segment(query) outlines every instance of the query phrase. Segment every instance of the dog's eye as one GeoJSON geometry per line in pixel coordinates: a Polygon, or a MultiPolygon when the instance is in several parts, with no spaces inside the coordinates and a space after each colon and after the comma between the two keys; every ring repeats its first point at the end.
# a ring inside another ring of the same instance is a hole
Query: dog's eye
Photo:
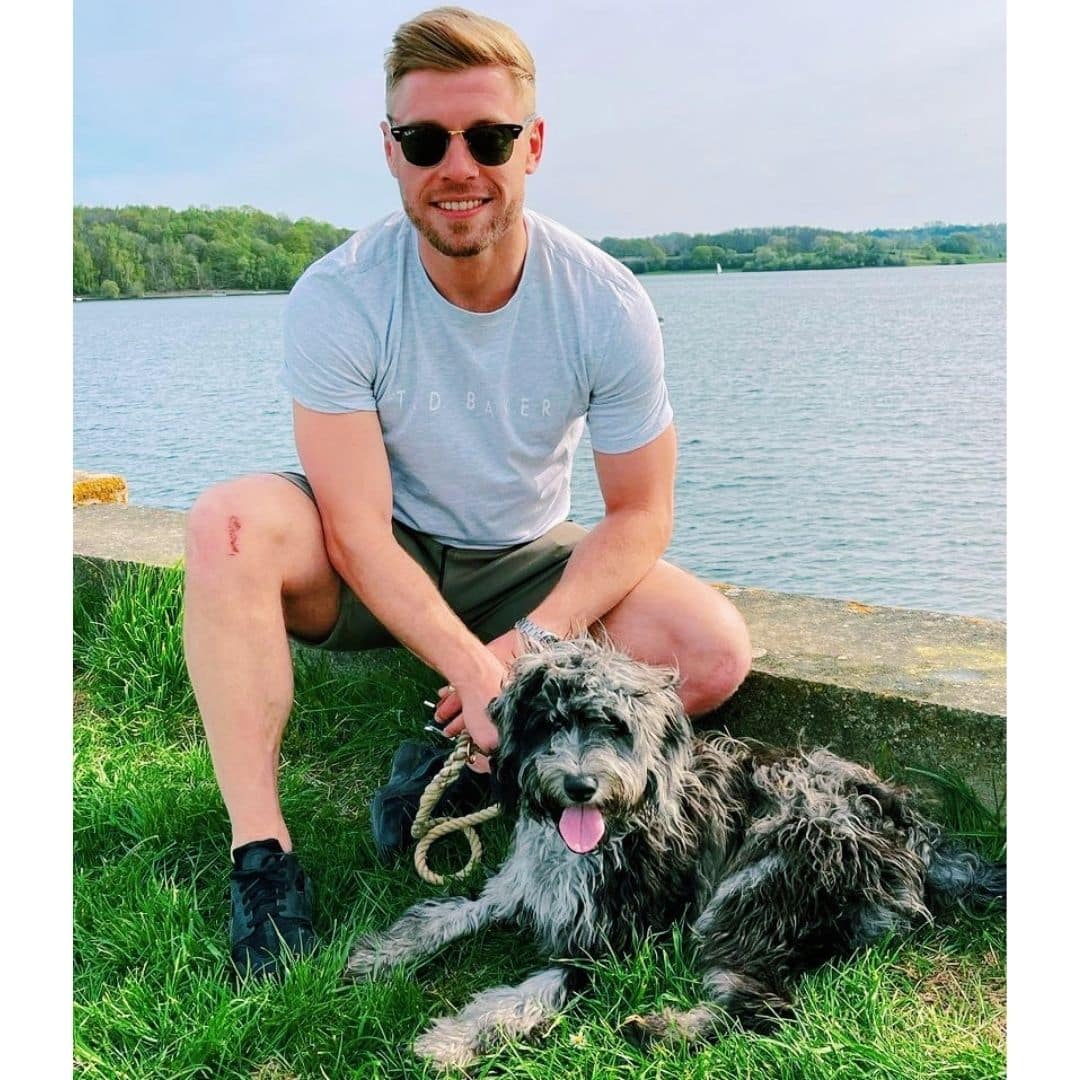
{"type": "Polygon", "coordinates": [[[597,726],[609,732],[612,737],[621,740],[630,740],[631,736],[630,730],[625,722],[621,717],[611,714],[606,714],[597,726]]]}

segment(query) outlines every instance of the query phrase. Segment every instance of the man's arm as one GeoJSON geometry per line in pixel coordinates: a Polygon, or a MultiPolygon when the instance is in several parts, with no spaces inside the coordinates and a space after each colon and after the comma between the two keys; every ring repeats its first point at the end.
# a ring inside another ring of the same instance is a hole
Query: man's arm
{"type": "Polygon", "coordinates": [[[676,441],[663,374],[663,344],[657,315],[647,294],[636,281],[619,298],[619,311],[590,365],[591,381],[588,422],[594,449],[594,463],[605,508],[604,518],[577,544],[557,587],[530,615],[535,623],[562,636],[584,630],[615,608],[654,567],[670,541],[673,526],[676,441]]]}
{"type": "Polygon", "coordinates": [[[464,723],[480,749],[491,749],[498,741],[497,733],[486,712],[487,703],[499,693],[506,666],[462,624],[419,565],[398,545],[392,534],[392,495],[390,469],[376,411],[333,414],[314,412],[294,402],[294,432],[300,459],[317,498],[328,556],[332,565],[372,614],[404,645],[447,678],[460,694],[464,723]]]}
{"type": "Polygon", "coordinates": [[[594,453],[594,463],[606,510],[603,519],[577,544],[556,587],[530,615],[534,622],[561,636],[587,628],[608,613],[647,575],[669,544],[673,526],[676,441],[674,425],[669,425],[660,435],[639,449],[619,454],[594,453]]]}
{"type": "MultiPolygon", "coordinates": [[[[619,454],[593,453],[596,471],[605,506],[605,517],[577,543],[558,584],[529,616],[538,625],[563,637],[584,630],[613,609],[641,581],[662,555],[670,539],[673,523],[676,441],[674,425],[669,425],[660,435],[639,449],[619,454]]],[[[460,696],[445,686],[435,715],[449,735],[456,735],[462,728],[460,696]]],[[[516,629],[511,629],[489,643],[487,648],[507,666],[520,653],[522,644],[516,629]]]]}

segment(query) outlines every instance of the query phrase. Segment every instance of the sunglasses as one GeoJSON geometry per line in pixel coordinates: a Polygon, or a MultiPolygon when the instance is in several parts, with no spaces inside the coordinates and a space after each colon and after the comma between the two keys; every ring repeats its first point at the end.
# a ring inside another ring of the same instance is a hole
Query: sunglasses
{"type": "Polygon", "coordinates": [[[453,135],[462,135],[474,160],[482,166],[497,166],[505,164],[512,155],[515,142],[528,124],[537,117],[533,113],[520,124],[501,123],[479,124],[467,129],[449,130],[432,123],[393,126],[389,129],[392,136],[400,145],[406,161],[418,167],[434,167],[444,158],[453,135]]]}

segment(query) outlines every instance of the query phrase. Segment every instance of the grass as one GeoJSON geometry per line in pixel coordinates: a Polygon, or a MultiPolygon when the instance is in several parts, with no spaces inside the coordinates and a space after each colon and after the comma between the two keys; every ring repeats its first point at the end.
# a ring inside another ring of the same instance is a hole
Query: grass
{"type": "MultiPolygon", "coordinates": [[[[501,929],[456,945],[425,967],[367,986],[344,986],[338,979],[350,943],[360,931],[384,925],[415,900],[445,892],[420,882],[406,857],[387,867],[375,858],[365,809],[401,736],[417,733],[438,678],[403,651],[377,652],[345,664],[306,652],[297,656],[297,701],[283,747],[282,800],[296,846],[316,885],[316,928],[326,945],[315,957],[296,966],[281,985],[237,988],[227,975],[227,850],[229,831],[184,668],[180,635],[181,571],[136,570],[77,587],[75,596],[74,871],[75,896],[74,1047],[76,1076],[116,1079],[243,1078],[250,1080],[434,1076],[408,1049],[429,1018],[460,1007],[479,989],[522,977],[541,962],[524,937],[501,929]]],[[[797,1019],[772,1038],[733,1033],[710,1048],[642,1052],[623,1041],[616,1028],[628,1014],[697,1001],[696,982],[681,934],[643,941],[631,956],[596,960],[594,987],[558,1019],[541,1042],[502,1049],[471,1069],[472,1077],[700,1078],[977,1080],[1005,1076],[1005,918],[959,912],[907,941],[890,941],[814,973],[799,985],[797,1019]]],[[[953,776],[937,778],[953,796],[955,823],[991,853],[1001,845],[1001,816],[983,809],[953,776]]],[[[507,825],[485,827],[485,868],[461,889],[472,891],[505,851],[507,825]]]]}

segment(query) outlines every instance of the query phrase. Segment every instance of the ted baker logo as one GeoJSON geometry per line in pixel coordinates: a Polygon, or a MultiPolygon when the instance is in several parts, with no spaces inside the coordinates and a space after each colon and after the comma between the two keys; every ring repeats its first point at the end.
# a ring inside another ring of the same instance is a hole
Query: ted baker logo
{"type": "MultiPolygon", "coordinates": [[[[551,414],[551,399],[535,399],[524,397],[497,400],[479,397],[474,391],[466,391],[464,395],[456,399],[459,406],[463,405],[465,411],[478,415],[508,417],[512,415],[524,417],[536,416],[548,418],[551,414]]],[[[446,401],[440,392],[433,390],[428,393],[426,400],[426,412],[435,414],[444,408],[452,408],[455,401],[447,396],[446,401]]],[[[400,408],[404,408],[406,390],[398,390],[387,395],[388,399],[400,408]]]]}

